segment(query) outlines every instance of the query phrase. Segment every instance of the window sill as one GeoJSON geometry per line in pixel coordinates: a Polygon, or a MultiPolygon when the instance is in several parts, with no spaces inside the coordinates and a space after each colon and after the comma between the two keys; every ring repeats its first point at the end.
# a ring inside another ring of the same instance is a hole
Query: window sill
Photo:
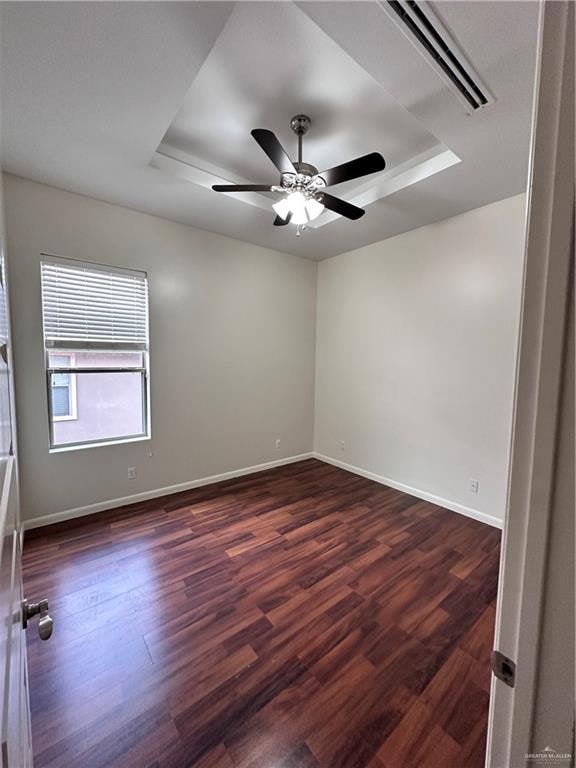
{"type": "Polygon", "coordinates": [[[49,453],[52,454],[65,453],[73,451],[95,448],[116,445],[127,444],[147,441],[151,439],[151,435],[140,435],[135,437],[121,438],[106,440],[57,446],[49,448],[49,453]]]}

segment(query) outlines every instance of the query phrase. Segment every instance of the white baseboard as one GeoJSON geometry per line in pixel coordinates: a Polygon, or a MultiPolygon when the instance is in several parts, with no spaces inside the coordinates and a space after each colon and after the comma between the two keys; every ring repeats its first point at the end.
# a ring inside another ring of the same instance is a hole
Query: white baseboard
{"type": "Polygon", "coordinates": [[[112,509],[119,507],[216,483],[227,480],[298,462],[313,457],[312,451],[298,455],[264,463],[198,479],[174,485],[146,491],[119,498],[112,499],[43,516],[24,520],[22,524],[22,530],[24,531],[112,509]]]}
{"type": "Polygon", "coordinates": [[[504,527],[502,521],[498,518],[407,485],[392,480],[377,474],[316,452],[309,452],[298,455],[260,464],[173,485],[96,503],[22,521],[22,532],[36,528],[92,514],[143,501],[192,489],[294,463],[310,458],[314,458],[353,473],[446,508],[450,510],[498,528],[504,527]]]}
{"type": "Polygon", "coordinates": [[[452,501],[390,479],[358,467],[313,451],[313,457],[319,460],[358,475],[432,503],[500,529],[503,527],[503,521],[498,518],[452,501]]]}

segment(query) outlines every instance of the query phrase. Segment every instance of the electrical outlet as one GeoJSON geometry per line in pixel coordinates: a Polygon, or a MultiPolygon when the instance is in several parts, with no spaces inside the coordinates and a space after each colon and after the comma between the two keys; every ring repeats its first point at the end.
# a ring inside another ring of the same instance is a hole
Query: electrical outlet
{"type": "Polygon", "coordinates": [[[470,479],[469,484],[469,488],[470,492],[474,493],[478,493],[479,484],[477,479],[470,479]]]}
{"type": "Polygon", "coordinates": [[[128,479],[136,479],[136,467],[129,467],[128,470],[128,479]]]}
{"type": "Polygon", "coordinates": [[[343,452],[345,449],[345,442],[346,441],[342,440],[340,442],[340,450],[343,452]]]}
{"type": "Polygon", "coordinates": [[[280,439],[276,439],[275,443],[275,447],[278,451],[280,448],[281,443],[280,439]]]}

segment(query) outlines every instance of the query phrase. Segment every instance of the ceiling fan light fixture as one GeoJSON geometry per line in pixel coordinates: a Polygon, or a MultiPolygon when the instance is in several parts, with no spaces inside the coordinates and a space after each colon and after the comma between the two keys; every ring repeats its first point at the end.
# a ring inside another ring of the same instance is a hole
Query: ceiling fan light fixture
{"type": "Polygon", "coordinates": [[[323,212],[324,208],[323,204],[313,198],[306,197],[302,192],[297,190],[291,193],[273,205],[273,209],[280,218],[286,220],[291,213],[291,223],[298,225],[303,225],[317,218],[323,212]]]}

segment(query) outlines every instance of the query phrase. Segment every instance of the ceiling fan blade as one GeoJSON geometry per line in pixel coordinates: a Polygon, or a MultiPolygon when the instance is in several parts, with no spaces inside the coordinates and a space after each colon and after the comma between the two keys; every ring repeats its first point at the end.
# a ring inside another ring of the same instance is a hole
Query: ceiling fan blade
{"type": "Polygon", "coordinates": [[[360,218],[365,214],[365,210],[334,196],[327,193],[322,193],[319,199],[326,208],[349,219],[356,220],[360,218]]]}
{"type": "Polygon", "coordinates": [[[277,138],[272,131],[265,129],[253,129],[251,134],[276,167],[282,173],[296,173],[296,169],[277,138]]]}
{"type": "Polygon", "coordinates": [[[366,175],[380,171],[385,168],[385,161],[381,154],[374,152],[327,170],[321,172],[317,175],[323,178],[327,186],[331,186],[366,175]]]}
{"type": "Polygon", "coordinates": [[[221,192],[267,192],[274,191],[271,185],[213,185],[212,188],[214,191],[221,192]]]}
{"type": "Polygon", "coordinates": [[[278,216],[277,215],[274,221],[274,226],[283,226],[289,224],[291,220],[292,216],[292,212],[289,212],[285,220],[278,216]]]}

